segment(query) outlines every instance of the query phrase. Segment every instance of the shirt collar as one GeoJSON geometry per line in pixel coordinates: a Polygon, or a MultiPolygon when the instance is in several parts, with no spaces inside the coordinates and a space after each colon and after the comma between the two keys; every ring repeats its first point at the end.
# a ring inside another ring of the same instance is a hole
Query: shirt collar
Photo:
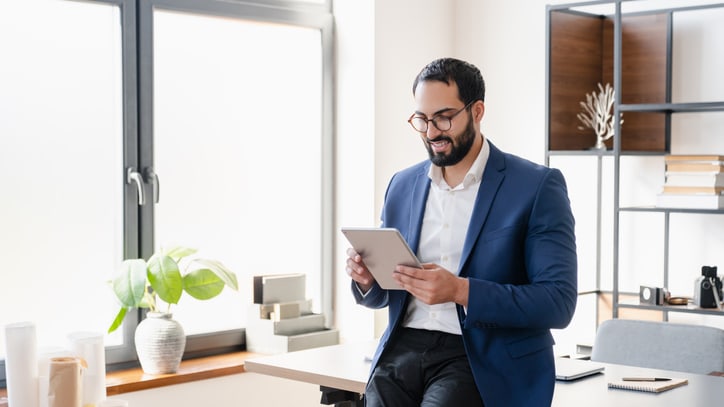
{"type": "MultiPolygon", "coordinates": [[[[465,176],[461,185],[463,188],[467,188],[471,185],[478,183],[482,180],[483,173],[489,157],[490,149],[487,138],[483,137],[483,145],[478,155],[465,176]]],[[[428,176],[431,180],[433,184],[439,187],[449,188],[443,177],[442,168],[432,163],[428,172],[428,176]]]]}

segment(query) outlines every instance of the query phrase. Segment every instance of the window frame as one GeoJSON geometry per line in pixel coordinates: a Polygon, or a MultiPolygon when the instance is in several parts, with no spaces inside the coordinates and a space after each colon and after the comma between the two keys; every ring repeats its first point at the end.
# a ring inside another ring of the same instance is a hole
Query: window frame
{"type": "MultiPolygon", "coordinates": [[[[278,0],[255,0],[242,2],[226,0],[65,0],[117,5],[121,19],[123,135],[124,168],[153,170],[153,11],[157,9],[226,17],[251,21],[276,23],[320,29],[322,45],[322,158],[322,205],[321,280],[321,309],[329,321],[334,321],[333,304],[334,178],[334,138],[333,134],[334,116],[334,39],[331,0],[324,0],[323,4],[278,0]]],[[[153,204],[139,206],[136,185],[125,184],[123,210],[123,252],[125,258],[149,257],[154,252],[153,229],[153,204]]],[[[184,359],[242,349],[245,345],[245,328],[188,336],[184,359]]],[[[128,313],[122,327],[123,345],[106,346],[107,372],[138,365],[133,338],[136,327],[143,317],[145,310],[128,313]]],[[[5,387],[5,361],[0,358],[0,387],[5,387]]],[[[148,182],[143,184],[143,193],[151,197],[152,187],[148,182]]]]}
{"type": "MultiPolygon", "coordinates": [[[[302,4],[287,1],[251,2],[232,2],[221,0],[138,0],[137,42],[138,74],[137,82],[138,96],[138,127],[139,153],[138,168],[153,169],[153,13],[155,9],[241,19],[251,21],[276,23],[315,28],[321,30],[323,62],[322,117],[323,122],[322,129],[323,160],[322,167],[322,219],[321,282],[321,308],[328,321],[333,321],[332,291],[333,287],[332,273],[333,265],[333,154],[334,150],[333,125],[333,19],[329,0],[324,5],[302,4]]],[[[239,349],[245,345],[245,328],[188,336],[184,358],[206,355],[239,349]]],[[[154,252],[153,229],[153,204],[139,207],[139,244],[141,256],[146,258],[154,252]]],[[[128,323],[130,332],[124,331],[124,344],[131,345],[135,326],[128,323]]],[[[146,195],[151,194],[150,186],[146,183],[146,195]]],[[[137,322],[141,319],[143,311],[139,311],[137,322]]],[[[116,361],[106,352],[112,362],[116,361]]],[[[131,203],[137,207],[132,198],[131,203]]]]}

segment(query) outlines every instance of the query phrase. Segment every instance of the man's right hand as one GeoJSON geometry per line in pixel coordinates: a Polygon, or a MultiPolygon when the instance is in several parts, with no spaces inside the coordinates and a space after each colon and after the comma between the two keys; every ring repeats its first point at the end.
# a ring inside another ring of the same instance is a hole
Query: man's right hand
{"type": "Polygon", "coordinates": [[[347,253],[348,257],[347,261],[346,270],[347,274],[355,281],[362,292],[365,293],[371,288],[374,282],[374,278],[362,260],[361,256],[352,248],[348,248],[347,253]]]}

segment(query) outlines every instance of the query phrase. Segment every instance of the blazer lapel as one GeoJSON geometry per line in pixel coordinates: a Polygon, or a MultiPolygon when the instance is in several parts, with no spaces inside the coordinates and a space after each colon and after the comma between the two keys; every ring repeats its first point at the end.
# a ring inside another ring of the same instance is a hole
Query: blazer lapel
{"type": "Polygon", "coordinates": [[[415,253],[418,251],[424,212],[430,187],[430,179],[427,174],[429,170],[430,165],[429,163],[422,167],[421,171],[417,174],[410,199],[410,215],[409,234],[407,238],[408,243],[415,253]]]}
{"type": "MultiPolygon", "coordinates": [[[[505,161],[503,153],[498,149],[488,140],[490,148],[490,152],[478,193],[468,228],[462,252],[461,264],[465,265],[478,237],[481,232],[487,218],[496,194],[505,176],[505,161]]],[[[467,267],[462,267],[460,275],[467,276],[467,267]]]]}

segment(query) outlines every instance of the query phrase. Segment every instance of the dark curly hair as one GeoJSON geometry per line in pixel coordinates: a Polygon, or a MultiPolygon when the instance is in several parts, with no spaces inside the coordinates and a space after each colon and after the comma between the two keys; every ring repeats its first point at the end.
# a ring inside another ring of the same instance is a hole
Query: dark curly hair
{"type": "Polygon", "coordinates": [[[414,80],[412,90],[414,96],[417,85],[421,82],[428,81],[439,81],[450,85],[452,80],[456,83],[461,101],[467,105],[471,102],[478,100],[484,101],[485,91],[485,84],[480,70],[474,65],[464,61],[452,58],[440,58],[431,62],[423,68],[414,80]]]}

